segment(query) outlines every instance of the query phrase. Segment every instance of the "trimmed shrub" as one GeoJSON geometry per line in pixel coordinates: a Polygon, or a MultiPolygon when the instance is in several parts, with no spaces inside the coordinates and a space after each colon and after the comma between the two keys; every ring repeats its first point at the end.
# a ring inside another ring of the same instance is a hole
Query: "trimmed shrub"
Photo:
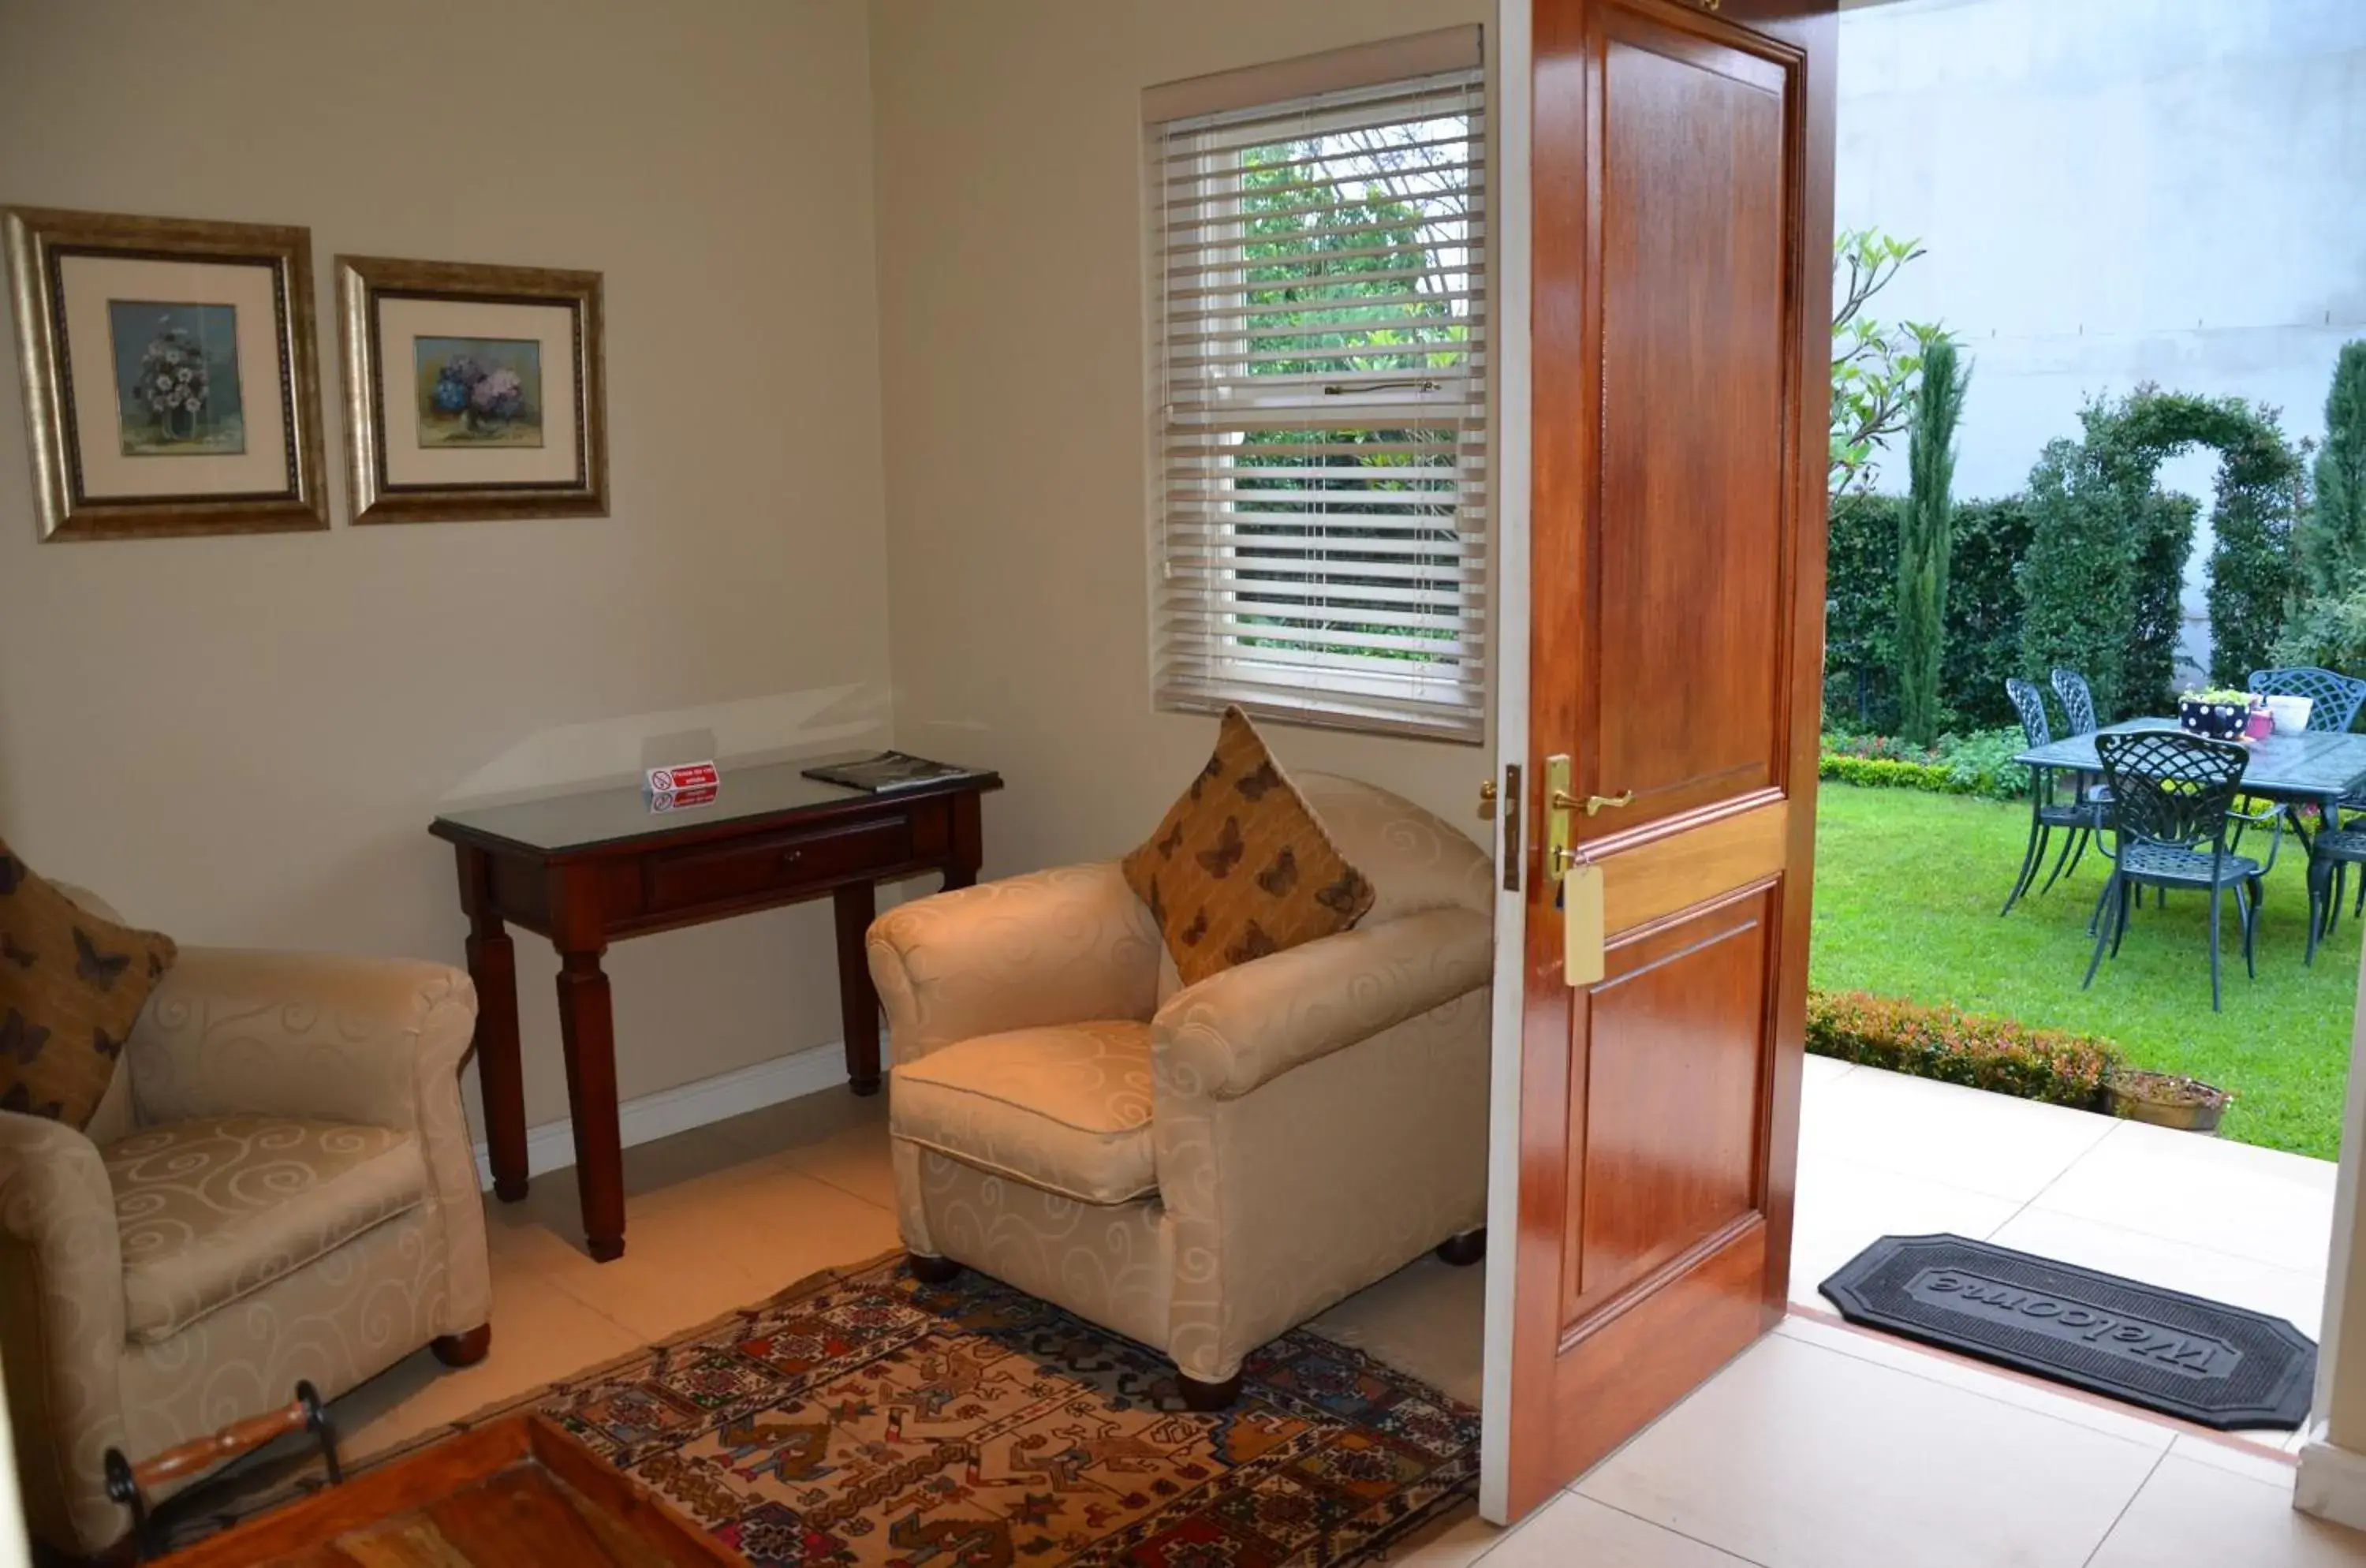
{"type": "Polygon", "coordinates": [[[1955,786],[1947,770],[1939,764],[1880,758],[1865,758],[1827,752],[1820,758],[1819,777],[1865,787],[1904,788],[1933,793],[1958,794],[1969,793],[1955,786]]]}
{"type": "Polygon", "coordinates": [[[2023,602],[2015,573],[2029,547],[2032,528],[2025,499],[2018,495],[1996,500],[1958,502],[1953,510],[1942,697],[1955,725],[1980,729],[2017,728],[2018,717],[2003,689],[2003,681],[2019,667],[2023,602]]]}
{"type": "Polygon", "coordinates": [[[2014,1021],[1857,992],[1809,991],[1805,1040],[1811,1053],[1924,1077],[2080,1109],[2100,1107],[2105,1076],[2121,1059],[2118,1048],[2104,1039],[2025,1025],[2014,1021]]]}
{"type": "Polygon", "coordinates": [[[1916,747],[1902,739],[1880,736],[1827,735],[1821,738],[1819,777],[1870,787],[1903,788],[2003,800],[2019,800],[2029,788],[2028,771],[2010,760],[2025,746],[2020,731],[1998,729],[1964,736],[1942,736],[1935,747],[1916,747]]]}

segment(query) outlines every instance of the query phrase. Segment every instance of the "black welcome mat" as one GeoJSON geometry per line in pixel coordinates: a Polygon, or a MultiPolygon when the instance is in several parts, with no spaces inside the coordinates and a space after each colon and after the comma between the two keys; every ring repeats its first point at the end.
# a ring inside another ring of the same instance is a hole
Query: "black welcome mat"
{"type": "Polygon", "coordinates": [[[2298,1427],[2309,1412],[2316,1354],[2315,1344],[2286,1320],[1952,1235],[1882,1237],[1820,1285],[1844,1318],[2216,1429],[2298,1427]]]}

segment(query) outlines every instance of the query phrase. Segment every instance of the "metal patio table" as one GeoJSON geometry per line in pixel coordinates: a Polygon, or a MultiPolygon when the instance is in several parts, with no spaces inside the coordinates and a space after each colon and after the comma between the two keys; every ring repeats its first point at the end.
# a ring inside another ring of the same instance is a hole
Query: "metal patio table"
{"type": "MultiPolygon", "coordinates": [[[[2337,811],[2343,796],[2366,786],[2366,734],[2306,732],[2290,736],[2274,735],[2249,744],[2250,759],[2241,784],[2245,795],[2292,803],[2314,803],[2325,809],[2327,822],[2338,825],[2337,811]]],[[[2101,771],[2092,731],[2022,751],[2013,761],[2029,767],[2101,775],[2101,771]]],[[[2140,717],[2104,727],[2102,734],[2180,728],[2172,718],[2140,717]]]]}

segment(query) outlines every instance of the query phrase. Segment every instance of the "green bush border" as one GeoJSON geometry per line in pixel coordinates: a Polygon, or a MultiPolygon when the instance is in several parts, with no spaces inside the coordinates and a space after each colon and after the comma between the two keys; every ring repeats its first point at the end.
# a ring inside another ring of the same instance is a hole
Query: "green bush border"
{"type": "Polygon", "coordinates": [[[2102,1038],[2021,1024],[2017,1021],[1855,992],[1808,992],[1805,1040],[1809,1053],[1942,1081],[2082,1110],[2101,1109],[2105,1077],[2123,1059],[2117,1046],[2102,1038]]]}

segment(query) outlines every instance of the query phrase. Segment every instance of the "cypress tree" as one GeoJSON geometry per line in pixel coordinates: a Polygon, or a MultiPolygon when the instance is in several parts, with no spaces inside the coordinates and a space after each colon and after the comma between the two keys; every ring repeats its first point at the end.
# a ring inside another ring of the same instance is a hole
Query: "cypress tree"
{"type": "Polygon", "coordinates": [[[2366,561],[2366,339],[2346,344],[2339,355],[2326,405],[2326,440],[2315,461],[2315,505],[2304,534],[2301,553],[2311,588],[2318,594],[2338,592],[2350,586],[2366,561]]]}
{"type": "Polygon", "coordinates": [[[1960,365],[1953,341],[1935,335],[1925,351],[1915,398],[1909,449],[1910,491],[1900,519],[1896,622],[1901,736],[1924,747],[1936,739],[1942,720],[1940,694],[1944,659],[1944,626],[1952,522],[1951,489],[1955,457],[1955,438],[1970,372],[1960,365]]]}

